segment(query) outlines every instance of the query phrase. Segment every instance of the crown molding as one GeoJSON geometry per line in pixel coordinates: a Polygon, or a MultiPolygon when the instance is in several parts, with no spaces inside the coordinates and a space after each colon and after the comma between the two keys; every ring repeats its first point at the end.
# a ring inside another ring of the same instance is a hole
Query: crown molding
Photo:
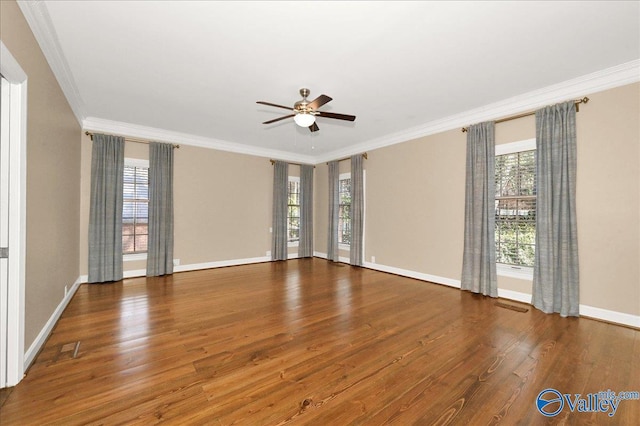
{"type": "Polygon", "coordinates": [[[67,62],[59,43],[58,37],[53,25],[45,3],[43,0],[17,0],[17,3],[23,14],[59,84],[78,122],[82,124],[84,117],[85,106],[67,62]]]}
{"type": "Polygon", "coordinates": [[[547,105],[565,101],[572,98],[581,98],[590,94],[634,83],[640,81],[640,59],[626,63],[530,92],[447,117],[429,122],[425,124],[350,146],[344,149],[333,151],[315,160],[316,164],[357,154],[363,152],[381,148],[458,128],[466,127],[471,124],[498,119],[543,107],[547,105]]]}
{"type": "Polygon", "coordinates": [[[311,156],[301,155],[283,151],[267,149],[211,138],[139,125],[134,124],[91,117],[87,117],[82,123],[83,130],[94,132],[102,132],[129,137],[141,138],[146,140],[178,144],[255,156],[305,164],[315,164],[315,158],[311,156]]]}
{"type": "Polygon", "coordinates": [[[501,118],[540,108],[553,103],[562,102],[572,98],[581,98],[590,94],[640,81],[640,60],[633,61],[560,83],[447,117],[432,121],[428,123],[317,156],[300,155],[284,151],[272,150],[211,138],[184,133],[91,117],[84,119],[81,124],[85,130],[96,131],[205,148],[307,164],[318,164],[381,148],[431,135],[464,127],[472,124],[501,118]]]}

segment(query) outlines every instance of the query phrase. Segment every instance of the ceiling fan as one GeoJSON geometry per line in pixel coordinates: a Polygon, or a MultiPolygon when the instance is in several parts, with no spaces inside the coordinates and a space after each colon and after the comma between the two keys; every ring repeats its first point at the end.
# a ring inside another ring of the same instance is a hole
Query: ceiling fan
{"type": "Polygon", "coordinates": [[[319,130],[315,121],[317,117],[323,117],[349,121],[354,121],[356,117],[352,115],[341,114],[329,112],[319,111],[319,108],[332,100],[332,98],[323,94],[312,101],[308,101],[307,97],[310,93],[308,88],[301,88],[300,93],[303,99],[295,103],[293,107],[289,107],[262,101],[256,101],[259,104],[290,110],[294,113],[261,123],[263,124],[270,124],[275,122],[293,117],[296,124],[302,127],[308,127],[312,133],[319,130]]]}

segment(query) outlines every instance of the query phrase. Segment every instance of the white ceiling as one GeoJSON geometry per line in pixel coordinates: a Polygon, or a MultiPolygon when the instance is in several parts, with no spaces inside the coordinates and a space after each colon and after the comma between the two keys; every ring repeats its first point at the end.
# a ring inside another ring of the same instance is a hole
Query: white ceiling
{"type": "Polygon", "coordinates": [[[568,96],[576,91],[640,79],[640,1],[499,2],[303,1],[292,2],[148,1],[57,1],[19,1],[20,5],[80,122],[88,129],[219,148],[305,162],[318,162],[471,123],[568,96]],[[320,110],[357,115],[355,123],[318,118],[319,132],[297,127],[291,118],[268,126],[260,123],[284,115],[288,111],[255,104],[259,100],[292,106],[300,97],[298,91],[302,86],[311,89],[310,100],[323,93],[334,99],[320,110]]]}

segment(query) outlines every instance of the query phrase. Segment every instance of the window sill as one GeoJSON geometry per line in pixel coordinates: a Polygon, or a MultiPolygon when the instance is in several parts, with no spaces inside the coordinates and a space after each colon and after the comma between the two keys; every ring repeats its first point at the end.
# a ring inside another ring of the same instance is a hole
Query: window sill
{"type": "Polygon", "coordinates": [[[289,247],[298,247],[299,245],[299,241],[294,241],[292,242],[288,242],[287,245],[289,247]]]}
{"type": "Polygon", "coordinates": [[[496,264],[496,269],[497,275],[502,276],[531,281],[533,278],[533,267],[523,267],[511,265],[503,264],[496,264]]]}
{"type": "Polygon", "coordinates": [[[127,254],[123,255],[123,260],[124,262],[146,260],[147,258],[147,253],[138,253],[134,254],[127,254]]]}

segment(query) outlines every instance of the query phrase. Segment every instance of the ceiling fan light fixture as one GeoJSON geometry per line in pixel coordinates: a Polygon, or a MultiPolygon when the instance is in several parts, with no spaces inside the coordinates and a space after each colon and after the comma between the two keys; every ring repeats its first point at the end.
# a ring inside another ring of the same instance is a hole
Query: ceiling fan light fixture
{"type": "Polygon", "coordinates": [[[294,116],[294,120],[298,126],[303,127],[308,127],[314,124],[315,122],[315,117],[313,114],[307,113],[299,113],[294,116]]]}

